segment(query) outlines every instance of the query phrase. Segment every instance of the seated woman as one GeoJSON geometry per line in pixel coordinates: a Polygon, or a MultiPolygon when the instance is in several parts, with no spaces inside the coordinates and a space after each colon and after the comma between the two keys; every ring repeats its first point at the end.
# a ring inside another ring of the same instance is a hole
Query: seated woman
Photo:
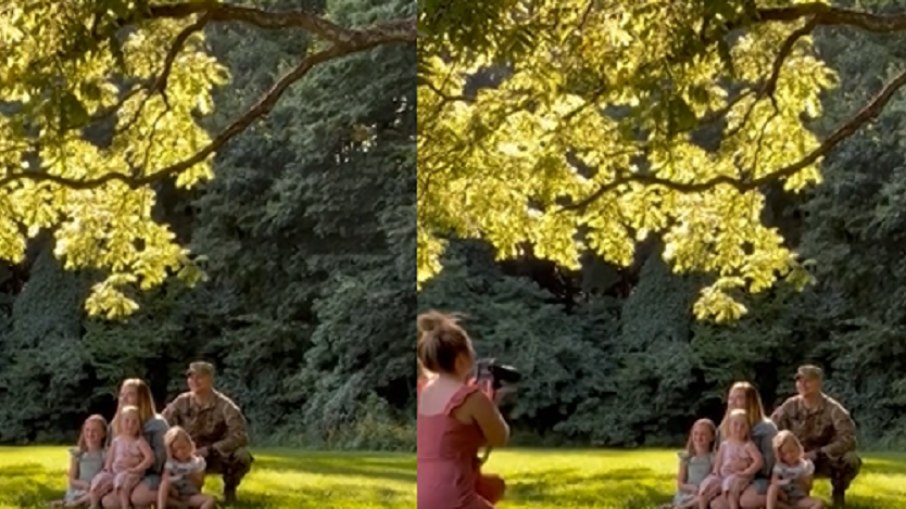
{"type": "MultiPolygon", "coordinates": [[[[748,419],[751,437],[763,459],[763,464],[739,499],[739,508],[744,509],[757,509],[766,506],[767,492],[774,464],[773,440],[778,431],[773,421],[766,417],[760,395],[755,387],[747,382],[736,382],[731,388],[728,395],[726,414],[718,429],[718,438],[715,442],[718,447],[723,437],[729,436],[729,422],[728,417],[733,410],[738,409],[745,410],[748,419]]],[[[719,494],[710,504],[711,509],[729,509],[730,503],[726,494],[719,494]]]]}
{"type": "MultiPolygon", "coordinates": [[[[157,503],[157,492],[163,468],[167,455],[164,437],[169,427],[167,423],[156,411],[150,388],[140,379],[132,378],[122,382],[119,393],[117,415],[123,406],[134,406],[138,408],[139,420],[142,424],[142,435],[151,447],[154,457],[154,461],[132,492],[130,498],[133,505],[139,507],[146,507],[157,503]]],[[[111,493],[102,499],[103,508],[116,509],[120,508],[120,503],[115,494],[111,493]]],[[[115,423],[111,423],[111,427],[115,427],[115,423]]]]}
{"type": "Polygon", "coordinates": [[[502,479],[481,475],[477,453],[481,446],[497,447],[505,445],[509,437],[509,428],[494,402],[490,397],[469,381],[475,358],[470,338],[453,318],[437,312],[430,312],[418,316],[418,339],[417,354],[420,365],[428,374],[419,384],[417,419],[417,507],[436,509],[490,509],[503,494],[504,488],[502,479]]]}

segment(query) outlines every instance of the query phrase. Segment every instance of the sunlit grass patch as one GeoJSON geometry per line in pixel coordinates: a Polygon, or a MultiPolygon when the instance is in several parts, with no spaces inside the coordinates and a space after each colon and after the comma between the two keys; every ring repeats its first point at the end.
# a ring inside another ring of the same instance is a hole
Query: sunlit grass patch
{"type": "MultiPolygon", "coordinates": [[[[415,506],[416,463],[413,454],[310,452],[271,449],[254,451],[255,461],[252,471],[240,487],[236,509],[281,508],[329,508],[344,509],[389,508],[408,509],[415,506]]],[[[50,501],[61,497],[65,490],[68,455],[66,447],[0,447],[0,509],[31,507],[45,508],[50,501]]],[[[219,477],[211,476],[206,482],[206,491],[219,496],[222,491],[222,483],[219,477]]]]}

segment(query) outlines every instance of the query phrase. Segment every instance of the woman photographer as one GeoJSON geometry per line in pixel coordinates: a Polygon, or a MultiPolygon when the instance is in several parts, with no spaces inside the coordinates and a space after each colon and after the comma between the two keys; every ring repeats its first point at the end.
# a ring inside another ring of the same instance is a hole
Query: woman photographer
{"type": "Polygon", "coordinates": [[[453,317],[434,311],[418,315],[418,334],[417,355],[423,378],[419,380],[417,420],[418,507],[434,509],[489,509],[503,495],[504,483],[499,477],[482,475],[477,455],[480,447],[497,447],[505,445],[509,437],[509,429],[494,400],[494,395],[483,392],[479,386],[470,380],[475,358],[470,338],[453,317]]]}

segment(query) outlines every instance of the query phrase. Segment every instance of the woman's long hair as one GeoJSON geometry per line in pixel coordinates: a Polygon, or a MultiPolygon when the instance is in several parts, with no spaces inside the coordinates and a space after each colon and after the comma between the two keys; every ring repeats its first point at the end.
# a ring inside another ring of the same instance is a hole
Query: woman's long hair
{"type": "MultiPolygon", "coordinates": [[[[156,410],[152,395],[149,387],[142,379],[136,378],[131,378],[123,381],[120,387],[120,394],[125,387],[134,387],[136,391],[137,397],[136,407],[138,408],[139,422],[143,425],[150,419],[156,415],[156,410]]],[[[116,415],[111,423],[111,427],[116,435],[118,430],[117,418],[121,409],[119,400],[118,402],[116,415]]]]}
{"type": "MultiPolygon", "coordinates": [[[[750,382],[741,381],[733,384],[728,392],[730,395],[733,391],[740,390],[744,392],[746,403],[745,410],[749,425],[750,431],[759,423],[766,419],[761,397],[757,389],[750,382]]],[[[721,439],[725,439],[729,434],[729,423],[728,418],[732,410],[728,404],[725,414],[719,426],[719,431],[721,439]]]]}

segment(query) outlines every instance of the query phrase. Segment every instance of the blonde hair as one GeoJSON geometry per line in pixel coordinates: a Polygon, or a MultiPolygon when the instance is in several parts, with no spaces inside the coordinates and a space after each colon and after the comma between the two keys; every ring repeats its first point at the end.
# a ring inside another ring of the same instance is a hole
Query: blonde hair
{"type": "Polygon", "coordinates": [[[696,420],[690,429],[688,440],[687,439],[686,451],[689,457],[694,456],[696,452],[693,441],[693,433],[696,427],[701,426],[705,426],[711,434],[711,443],[708,449],[711,449],[716,435],[716,427],[713,421],[706,418],[696,420]]]}
{"type": "Polygon", "coordinates": [[[786,443],[792,442],[796,447],[799,453],[798,458],[801,461],[804,455],[804,449],[801,443],[794,433],[788,430],[781,430],[773,438],[772,443],[776,461],[780,462],[781,460],[780,451],[786,443]]]}
{"type": "Polygon", "coordinates": [[[748,440],[751,438],[751,426],[748,415],[746,411],[742,409],[734,409],[728,414],[727,419],[728,423],[733,420],[741,420],[746,426],[746,434],[745,439],[748,440]]]}
{"type": "Polygon", "coordinates": [[[102,415],[95,414],[90,416],[84,421],[80,431],[80,433],[77,445],[78,450],[83,453],[87,451],[87,442],[85,436],[85,429],[93,422],[99,423],[103,433],[103,437],[101,441],[102,446],[106,442],[107,436],[107,430],[108,424],[106,420],[102,415]]]}
{"type": "MultiPolygon", "coordinates": [[[[741,381],[733,384],[730,389],[728,395],[735,391],[740,390],[744,392],[746,403],[745,412],[748,418],[748,424],[750,431],[757,424],[766,420],[766,417],[760,395],[758,391],[750,382],[741,381]]],[[[728,419],[732,411],[733,410],[728,407],[719,427],[720,434],[722,438],[727,437],[729,432],[728,425],[729,427],[728,419]]]]}
{"type": "Polygon", "coordinates": [[[164,437],[164,441],[167,451],[168,457],[173,458],[172,449],[172,445],[178,440],[183,439],[189,444],[192,456],[196,451],[196,446],[191,437],[185,429],[179,426],[174,426],[169,428],[164,437]]]}
{"type": "Polygon", "coordinates": [[[417,350],[417,357],[420,369],[433,373],[442,373],[453,374],[456,369],[456,359],[463,353],[474,355],[471,339],[458,322],[459,316],[441,313],[437,311],[429,311],[418,315],[417,320],[418,333],[417,350]]]}
{"type": "Polygon", "coordinates": [[[139,434],[141,434],[141,424],[139,407],[131,405],[127,405],[118,410],[117,417],[114,421],[114,433],[119,436],[124,431],[122,428],[122,421],[121,417],[123,418],[127,415],[135,415],[139,422],[139,434]]]}
{"type": "MultiPolygon", "coordinates": [[[[156,415],[156,410],[152,395],[149,387],[142,379],[136,378],[131,378],[123,381],[120,387],[120,394],[126,387],[131,387],[135,389],[137,397],[137,401],[136,405],[138,413],[140,425],[144,425],[147,421],[156,415]]],[[[120,412],[119,401],[117,411],[111,425],[114,430],[118,435],[117,427],[118,428],[117,422],[120,412]]]]}

